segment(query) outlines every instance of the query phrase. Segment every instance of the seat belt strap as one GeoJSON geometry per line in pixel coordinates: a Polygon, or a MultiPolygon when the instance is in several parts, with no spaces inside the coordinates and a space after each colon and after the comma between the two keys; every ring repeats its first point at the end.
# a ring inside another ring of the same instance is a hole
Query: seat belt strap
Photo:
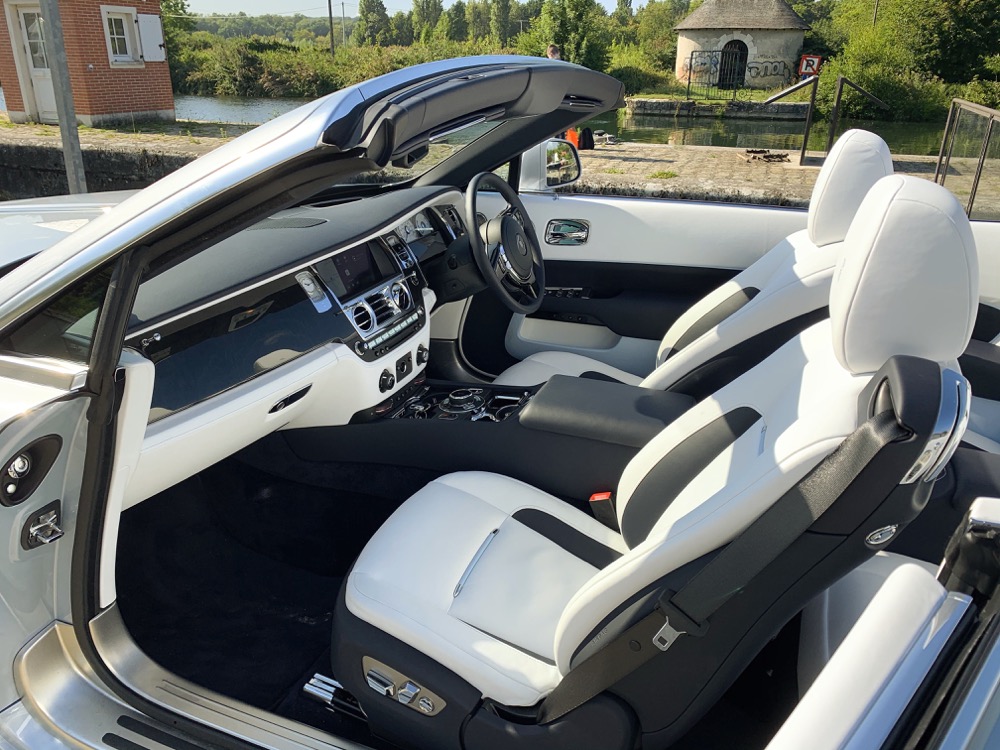
{"type": "MultiPolygon", "coordinates": [[[[538,720],[541,725],[555,721],[616,684],[657,655],[667,650],[683,635],[699,637],[707,633],[709,617],[746,586],[817,520],[851,485],[885,445],[909,436],[911,432],[900,425],[890,410],[869,420],[846,439],[802,481],[796,484],[726,547],[676,593],[667,590],[660,596],[654,611],[637,622],[567,674],[540,706],[538,720]]],[[[899,480],[890,478],[887,494],[899,480]]]]}

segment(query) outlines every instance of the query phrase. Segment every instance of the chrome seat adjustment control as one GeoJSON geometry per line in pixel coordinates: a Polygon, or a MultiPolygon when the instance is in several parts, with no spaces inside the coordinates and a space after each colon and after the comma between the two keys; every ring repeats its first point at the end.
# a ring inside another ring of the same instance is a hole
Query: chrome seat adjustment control
{"type": "Polygon", "coordinates": [[[395,685],[389,678],[374,669],[369,669],[366,674],[366,680],[368,684],[372,689],[380,694],[391,698],[395,692],[395,685]]]}
{"type": "Polygon", "coordinates": [[[378,694],[391,698],[397,703],[426,716],[436,716],[448,705],[441,697],[393,667],[366,655],[362,659],[362,666],[368,685],[378,694]]]}
{"type": "Polygon", "coordinates": [[[406,681],[399,689],[397,695],[397,700],[401,703],[408,705],[412,703],[420,691],[420,687],[412,682],[406,681]]]}

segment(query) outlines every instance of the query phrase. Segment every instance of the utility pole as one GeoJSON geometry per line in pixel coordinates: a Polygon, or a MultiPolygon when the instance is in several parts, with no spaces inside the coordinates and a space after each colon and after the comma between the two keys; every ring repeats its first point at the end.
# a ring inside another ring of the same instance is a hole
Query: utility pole
{"type": "Polygon", "coordinates": [[[333,57],[335,53],[334,46],[334,36],[333,13],[332,0],[328,0],[328,12],[330,44],[330,48],[331,56],[333,57]]]}
{"type": "Polygon", "coordinates": [[[874,0],[873,23],[873,29],[876,25],[877,21],[877,17],[879,6],[879,0],[874,0]]]}
{"type": "Polygon", "coordinates": [[[70,193],[86,193],[87,188],[81,148],[78,134],[74,104],[58,0],[40,0],[43,20],[43,36],[45,40],[56,103],[56,109],[59,122],[68,184],[70,193]]]}
{"type": "Polygon", "coordinates": [[[343,41],[343,45],[346,49],[347,44],[346,27],[346,21],[345,2],[341,1],[342,11],[342,25],[343,41]]]}

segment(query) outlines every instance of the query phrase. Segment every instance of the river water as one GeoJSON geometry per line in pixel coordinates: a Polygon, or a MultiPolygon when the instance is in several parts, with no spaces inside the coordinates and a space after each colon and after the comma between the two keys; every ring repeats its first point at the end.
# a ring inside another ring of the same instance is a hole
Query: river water
{"type": "MultiPolygon", "coordinates": [[[[623,140],[668,144],[797,150],[801,147],[804,122],[745,120],[714,118],[625,117],[622,113],[608,113],[592,120],[589,124],[594,130],[602,130],[623,140]]],[[[174,97],[177,119],[237,123],[259,124],[302,105],[307,100],[295,99],[258,99],[178,95],[174,97]]],[[[893,154],[937,155],[943,135],[944,123],[843,122],[839,131],[852,127],[861,127],[877,133],[887,141],[893,154]]],[[[808,148],[820,151],[825,150],[828,131],[827,122],[814,123],[808,148]]],[[[0,89],[0,110],[7,109],[0,89]]]]}
{"type": "MultiPolygon", "coordinates": [[[[588,123],[593,130],[602,130],[624,140],[653,143],[795,150],[801,148],[804,122],[742,120],[715,118],[624,117],[623,112],[604,114],[588,123]]],[[[295,108],[305,102],[298,99],[247,99],[223,97],[175,96],[177,118],[218,122],[260,123],[295,108]]],[[[843,122],[837,131],[842,132],[851,127],[861,127],[877,133],[887,141],[893,153],[924,155],[938,155],[945,123],[843,122]]],[[[818,121],[811,130],[809,149],[825,151],[829,124],[818,121]]]]}

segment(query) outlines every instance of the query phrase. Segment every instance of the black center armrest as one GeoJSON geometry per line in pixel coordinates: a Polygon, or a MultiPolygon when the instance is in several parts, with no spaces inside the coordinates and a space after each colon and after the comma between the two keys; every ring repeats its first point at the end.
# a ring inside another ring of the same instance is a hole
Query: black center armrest
{"type": "Polygon", "coordinates": [[[519,423],[526,428],[633,447],[640,448],[697,402],[688,395],[592,379],[555,375],[531,399],[519,416],[519,423]]]}
{"type": "Polygon", "coordinates": [[[972,393],[976,396],[993,400],[1000,400],[1000,346],[985,342],[972,340],[965,351],[959,358],[959,363],[963,375],[970,381],[972,393]]]}

